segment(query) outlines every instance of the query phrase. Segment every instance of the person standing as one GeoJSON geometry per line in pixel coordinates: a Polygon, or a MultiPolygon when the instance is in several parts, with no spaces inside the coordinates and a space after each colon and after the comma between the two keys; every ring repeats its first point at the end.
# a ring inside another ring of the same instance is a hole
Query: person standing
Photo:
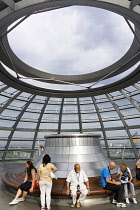
{"type": "Polygon", "coordinates": [[[71,208],[75,207],[75,204],[77,208],[80,208],[81,204],[82,201],[86,198],[87,194],[90,194],[90,190],[89,183],[88,179],[84,171],[82,170],[80,165],[79,164],[75,164],[74,166],[74,170],[71,170],[66,180],[66,193],[67,195],[71,194],[72,200],[71,208]],[[77,198],[77,191],[81,192],[80,193],[80,195],[78,199],[77,198]]]}
{"type": "Polygon", "coordinates": [[[41,200],[41,210],[44,210],[45,208],[45,199],[46,201],[47,210],[50,210],[51,209],[50,204],[51,206],[51,195],[52,183],[51,172],[56,172],[57,170],[57,169],[51,162],[50,164],[51,160],[51,159],[49,155],[48,154],[44,155],[42,162],[42,165],[41,163],[38,169],[38,176],[39,186],[41,194],[40,196],[41,200]],[[46,196],[46,200],[45,198],[46,196]]]}
{"type": "Polygon", "coordinates": [[[126,207],[126,205],[127,204],[123,203],[124,197],[124,188],[121,182],[122,181],[116,181],[111,179],[111,175],[110,170],[112,170],[116,168],[116,166],[115,162],[110,162],[108,166],[104,167],[101,172],[101,183],[103,188],[107,190],[110,190],[115,192],[115,196],[112,202],[112,203],[116,204],[117,207],[126,207]]]}

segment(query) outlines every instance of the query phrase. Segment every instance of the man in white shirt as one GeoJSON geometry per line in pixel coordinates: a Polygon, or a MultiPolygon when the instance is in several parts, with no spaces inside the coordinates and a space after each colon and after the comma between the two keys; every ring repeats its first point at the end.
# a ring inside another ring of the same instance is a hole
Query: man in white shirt
{"type": "Polygon", "coordinates": [[[89,183],[88,179],[85,173],[81,168],[79,164],[75,164],[74,166],[74,170],[71,170],[66,180],[66,193],[67,195],[71,194],[72,200],[71,208],[75,207],[75,204],[78,209],[80,206],[81,201],[83,201],[86,197],[87,193],[88,195],[90,194],[90,190],[89,183]],[[77,191],[81,192],[80,193],[80,195],[78,199],[77,198],[77,191]],[[77,199],[77,203],[76,201],[77,199]]]}

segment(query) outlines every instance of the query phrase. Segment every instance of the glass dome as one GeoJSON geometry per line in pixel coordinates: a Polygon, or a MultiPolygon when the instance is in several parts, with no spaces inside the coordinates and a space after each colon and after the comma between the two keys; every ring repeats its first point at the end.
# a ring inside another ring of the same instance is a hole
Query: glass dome
{"type": "Polygon", "coordinates": [[[92,133],[101,135],[101,144],[105,152],[109,158],[135,158],[140,155],[140,82],[119,91],[114,92],[102,95],[80,98],[55,98],[36,95],[23,92],[10,87],[1,82],[0,87],[1,87],[0,100],[1,101],[0,108],[0,151],[0,157],[2,160],[15,159],[26,159],[38,155],[38,151],[39,145],[44,145],[45,140],[43,136],[53,134],[61,134],[92,133]]]}

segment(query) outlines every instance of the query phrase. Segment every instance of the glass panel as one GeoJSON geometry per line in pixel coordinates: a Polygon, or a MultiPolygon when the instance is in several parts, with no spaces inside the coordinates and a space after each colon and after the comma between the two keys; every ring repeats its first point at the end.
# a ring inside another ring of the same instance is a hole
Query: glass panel
{"type": "Polygon", "coordinates": [[[62,114],[62,121],[68,122],[69,121],[73,121],[71,122],[76,121],[78,122],[79,118],[78,120],[78,114],[62,114]]]}
{"type": "Polygon", "coordinates": [[[39,129],[58,129],[58,123],[41,123],[39,129]]]}
{"type": "Polygon", "coordinates": [[[73,129],[76,130],[74,129],[79,129],[79,125],[80,124],[76,123],[71,124],[73,123],[62,123],[61,126],[61,130],[64,129],[71,129],[69,130],[73,129]]]}
{"type": "Polygon", "coordinates": [[[17,100],[15,100],[12,102],[11,103],[9,106],[10,107],[16,107],[18,109],[24,108],[22,107],[28,102],[17,100]]]}
{"type": "Polygon", "coordinates": [[[39,113],[34,113],[24,112],[24,113],[21,119],[27,119],[38,120],[38,119],[40,115],[39,113]]]}
{"type": "Polygon", "coordinates": [[[53,112],[58,113],[60,112],[60,105],[49,105],[49,104],[46,106],[45,113],[50,113],[48,112],[52,113],[50,112],[55,113],[53,112]]]}
{"type": "Polygon", "coordinates": [[[43,113],[42,122],[46,121],[47,122],[58,122],[59,118],[59,114],[44,114],[43,113]]]}
{"type": "Polygon", "coordinates": [[[81,114],[82,121],[89,121],[94,120],[98,120],[98,116],[97,113],[90,113],[86,114],[81,114]]]}
{"type": "Polygon", "coordinates": [[[14,125],[15,121],[4,120],[0,120],[0,127],[12,127],[14,125]]]}
{"type": "Polygon", "coordinates": [[[17,128],[22,128],[35,129],[37,125],[37,123],[29,122],[19,122],[17,126],[17,128]]]}
{"type": "Polygon", "coordinates": [[[76,105],[64,105],[63,108],[63,113],[77,113],[78,111],[78,106],[76,105]]]}
{"type": "Polygon", "coordinates": [[[98,108],[103,111],[104,109],[108,110],[107,109],[113,108],[112,104],[109,102],[105,102],[107,103],[97,103],[98,108]]]}
{"type": "Polygon", "coordinates": [[[95,112],[95,108],[93,104],[88,104],[84,105],[80,105],[80,107],[81,113],[88,112],[95,112]]]}
{"type": "Polygon", "coordinates": [[[111,131],[106,131],[107,138],[108,137],[117,137],[122,136],[120,137],[125,136],[126,136],[126,131],[124,130],[113,130],[111,131]]]}
{"type": "Polygon", "coordinates": [[[116,111],[113,111],[109,112],[100,112],[100,114],[103,120],[104,119],[108,119],[115,118],[119,118],[119,117],[116,111]]]}
{"type": "Polygon", "coordinates": [[[136,119],[132,119],[126,120],[127,125],[130,126],[136,125],[140,125],[140,118],[134,118],[136,119]]]}
{"type": "Polygon", "coordinates": [[[139,95],[131,96],[131,98],[140,103],[140,93],[139,95]]]}
{"type": "Polygon", "coordinates": [[[19,115],[20,111],[11,110],[7,109],[6,109],[2,112],[2,116],[4,116],[10,118],[15,118],[19,115]]]}
{"type": "Polygon", "coordinates": [[[65,98],[64,100],[64,104],[77,104],[77,98],[65,98]]]}
{"type": "Polygon", "coordinates": [[[1,105],[6,103],[9,99],[10,98],[0,95],[0,101],[1,105]]]}
{"type": "Polygon", "coordinates": [[[121,158],[122,160],[122,155],[123,153],[123,157],[124,159],[129,158],[135,158],[135,157],[134,153],[132,149],[128,149],[124,151],[124,149],[118,149],[114,148],[116,149],[109,150],[110,154],[110,158],[121,158]]]}
{"type": "Polygon", "coordinates": [[[120,110],[120,112],[121,112],[123,116],[129,116],[140,115],[140,112],[135,108],[132,108],[128,109],[120,110]]]}
{"type": "Polygon", "coordinates": [[[101,128],[101,127],[100,123],[96,122],[97,123],[82,123],[82,129],[88,129],[88,128],[92,129],[101,128]]]}
{"type": "Polygon", "coordinates": [[[29,104],[29,105],[27,109],[28,110],[33,110],[40,111],[42,109],[43,105],[43,104],[36,103],[33,103],[29,104]]]}
{"type": "Polygon", "coordinates": [[[132,103],[127,99],[126,98],[122,99],[113,101],[120,107],[128,105],[132,105],[132,103]]]}
{"type": "Polygon", "coordinates": [[[26,133],[22,131],[15,131],[13,135],[13,138],[12,139],[16,138],[19,139],[26,139],[24,140],[29,139],[31,138],[31,140],[34,136],[34,132],[26,132],[26,133]]]}
{"type": "Polygon", "coordinates": [[[122,127],[123,125],[122,121],[106,121],[108,122],[103,122],[105,128],[108,128],[111,127],[109,128],[114,127],[122,127]]]}

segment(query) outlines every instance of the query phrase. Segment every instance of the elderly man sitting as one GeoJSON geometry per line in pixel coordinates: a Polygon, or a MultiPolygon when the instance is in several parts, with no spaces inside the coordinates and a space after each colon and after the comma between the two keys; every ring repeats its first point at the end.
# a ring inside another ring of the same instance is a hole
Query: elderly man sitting
{"type": "Polygon", "coordinates": [[[74,170],[71,170],[66,180],[66,193],[67,195],[71,194],[72,200],[71,208],[72,206],[72,208],[76,206],[78,208],[80,208],[80,203],[85,199],[87,194],[89,195],[90,194],[90,190],[89,183],[88,179],[85,173],[81,168],[79,164],[75,164],[74,166],[74,170]],[[77,198],[77,191],[81,192],[80,193],[80,195],[78,199],[77,198]],[[77,203],[76,201],[77,199],[77,203]]]}

